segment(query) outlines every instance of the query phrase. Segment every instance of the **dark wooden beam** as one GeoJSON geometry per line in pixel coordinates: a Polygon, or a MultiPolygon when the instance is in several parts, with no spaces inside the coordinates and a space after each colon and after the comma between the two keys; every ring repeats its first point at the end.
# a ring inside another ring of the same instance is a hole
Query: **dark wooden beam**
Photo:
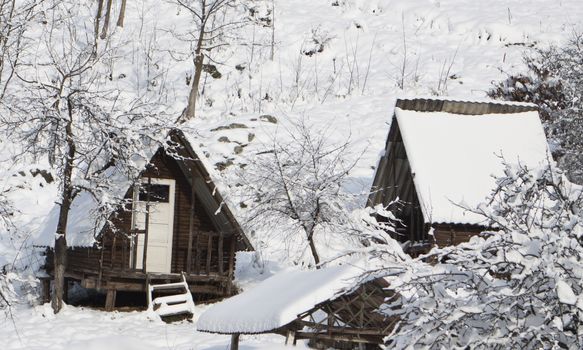
{"type": "Polygon", "coordinates": [[[111,288],[107,290],[107,292],[105,306],[105,311],[113,311],[115,307],[116,295],[117,291],[115,290],[117,289],[111,288]]]}
{"type": "Polygon", "coordinates": [[[236,334],[232,334],[231,337],[230,350],[238,350],[239,348],[239,340],[240,334],[238,333],[234,333],[236,334]]]}
{"type": "Polygon", "coordinates": [[[189,221],[189,229],[188,244],[187,259],[186,270],[189,275],[191,273],[192,263],[192,250],[194,230],[195,207],[195,193],[194,186],[191,185],[191,207],[189,221]]]}
{"type": "Polygon", "coordinates": [[[224,236],[222,231],[221,231],[219,236],[218,245],[218,271],[220,275],[223,275],[224,273],[223,252],[223,244],[224,236]]]}
{"type": "Polygon", "coordinates": [[[208,239],[207,251],[206,264],[206,269],[207,275],[210,275],[211,269],[212,248],[213,246],[212,241],[212,237],[211,235],[207,235],[208,239]]]}
{"type": "Polygon", "coordinates": [[[236,237],[232,236],[230,240],[229,252],[228,273],[227,294],[230,295],[232,294],[232,289],[234,273],[235,257],[235,251],[236,237]]]}
{"type": "Polygon", "coordinates": [[[200,249],[200,240],[201,232],[198,232],[195,238],[195,273],[198,275],[200,275],[200,256],[201,258],[200,249]]]}

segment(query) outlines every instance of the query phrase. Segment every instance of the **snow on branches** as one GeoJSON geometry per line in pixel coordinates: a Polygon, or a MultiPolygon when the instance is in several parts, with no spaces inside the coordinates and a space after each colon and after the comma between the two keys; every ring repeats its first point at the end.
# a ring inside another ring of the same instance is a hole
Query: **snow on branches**
{"type": "Polygon", "coordinates": [[[583,276],[583,197],[581,188],[568,182],[561,172],[549,166],[539,169],[528,169],[524,167],[507,165],[505,175],[498,179],[498,189],[493,193],[490,204],[481,206],[478,211],[490,218],[500,230],[495,232],[486,232],[459,246],[434,249],[425,259],[433,264],[417,261],[391,285],[401,294],[389,303],[393,314],[401,316],[400,326],[387,338],[387,342],[399,349],[413,345],[420,348],[559,348],[580,349],[583,345],[583,287],[581,283],[583,276]]]}
{"type": "Polygon", "coordinates": [[[531,102],[536,104],[540,107],[547,135],[553,147],[553,153],[560,166],[565,169],[570,180],[579,183],[583,183],[583,144],[581,137],[583,129],[583,34],[575,33],[571,39],[564,45],[535,50],[525,55],[524,60],[528,69],[527,74],[518,74],[510,76],[504,81],[495,85],[494,89],[488,93],[491,97],[524,102],[531,102]]]}

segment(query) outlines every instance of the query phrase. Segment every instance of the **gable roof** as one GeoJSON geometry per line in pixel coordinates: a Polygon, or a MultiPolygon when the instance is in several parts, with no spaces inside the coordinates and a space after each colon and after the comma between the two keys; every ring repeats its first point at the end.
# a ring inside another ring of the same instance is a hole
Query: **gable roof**
{"type": "MultiPolygon", "coordinates": [[[[213,224],[220,230],[228,234],[235,234],[242,240],[247,249],[253,249],[252,245],[243,231],[237,220],[224,200],[217,186],[220,179],[219,175],[211,171],[212,167],[205,159],[198,156],[201,152],[192,146],[182,131],[175,129],[168,136],[169,141],[178,143],[179,147],[166,149],[154,146],[148,147],[144,152],[149,159],[143,162],[145,166],[160,151],[164,151],[175,159],[189,184],[193,185],[193,180],[189,174],[194,174],[194,189],[197,196],[202,202],[213,224]]],[[[91,194],[84,191],[75,198],[71,205],[67,227],[67,243],[69,247],[88,247],[94,245],[117,207],[111,206],[107,212],[100,212],[98,203],[91,194]]],[[[108,178],[111,184],[110,193],[116,198],[123,198],[139,177],[134,179],[114,167],[109,171],[108,178]]],[[[60,206],[57,204],[50,212],[45,221],[43,230],[35,240],[36,245],[53,247],[60,206]]]]}
{"type": "Polygon", "coordinates": [[[197,322],[197,330],[207,332],[229,334],[236,333],[251,334],[269,332],[284,326],[295,320],[301,314],[312,309],[318,304],[327,300],[336,298],[346,292],[352,291],[354,286],[359,281],[358,277],[363,274],[363,270],[351,265],[343,265],[315,270],[287,270],[267,279],[251,289],[212,306],[200,316],[197,322]]]}
{"type": "MultiPolygon", "coordinates": [[[[398,100],[396,106],[386,151],[389,152],[389,143],[398,141],[403,143],[410,173],[425,223],[447,223],[481,225],[485,224],[483,216],[470,212],[465,208],[475,208],[486,199],[496,187],[495,177],[503,175],[504,166],[503,162],[520,164],[529,167],[539,166],[549,161],[550,154],[542,125],[535,105],[527,104],[459,101],[432,99],[413,99],[411,100],[398,100]],[[400,135],[401,140],[393,139],[400,135]]],[[[389,167],[387,163],[380,162],[374,182],[373,190],[383,187],[383,177],[392,176],[382,167],[389,167]]]]}

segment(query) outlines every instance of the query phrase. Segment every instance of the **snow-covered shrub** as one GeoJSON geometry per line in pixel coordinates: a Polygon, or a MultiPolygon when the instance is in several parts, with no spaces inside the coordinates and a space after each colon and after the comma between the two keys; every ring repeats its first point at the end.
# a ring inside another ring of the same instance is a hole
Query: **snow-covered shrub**
{"type": "Polygon", "coordinates": [[[396,312],[401,318],[400,326],[386,340],[397,349],[412,346],[431,349],[454,348],[484,348],[519,349],[557,348],[580,349],[583,345],[583,214],[582,189],[568,182],[562,174],[549,166],[535,171],[521,167],[507,166],[505,176],[498,179],[498,188],[492,195],[491,202],[477,209],[496,224],[500,231],[486,233],[458,246],[432,250],[427,258],[431,263],[414,262],[392,285],[400,294],[389,306],[398,307],[396,312]]]}
{"type": "Polygon", "coordinates": [[[525,55],[524,60],[528,68],[528,73],[509,76],[506,80],[497,84],[489,93],[491,97],[509,100],[534,103],[540,106],[547,135],[553,147],[553,152],[561,167],[565,169],[570,180],[579,183],[583,183],[583,117],[583,34],[576,34],[566,45],[559,47],[554,46],[544,49],[537,49],[525,55]]]}

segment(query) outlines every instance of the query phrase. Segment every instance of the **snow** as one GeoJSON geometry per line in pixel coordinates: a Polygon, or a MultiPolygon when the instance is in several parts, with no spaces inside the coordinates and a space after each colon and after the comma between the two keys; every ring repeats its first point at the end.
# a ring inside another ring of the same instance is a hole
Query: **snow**
{"type": "MultiPolygon", "coordinates": [[[[196,330],[196,319],[208,306],[197,306],[194,317],[194,322],[183,322],[167,324],[156,318],[151,319],[146,312],[106,312],[84,308],[67,306],[57,315],[53,314],[49,304],[34,307],[20,306],[13,308],[13,319],[0,317],[0,347],[4,350],[69,350],[74,349],[97,350],[219,350],[228,349],[231,337],[200,332],[196,330]]],[[[283,337],[275,335],[241,336],[240,350],[258,350],[285,349],[283,337]]],[[[298,342],[298,349],[308,349],[302,342],[298,342]]]]}
{"type": "Polygon", "coordinates": [[[570,305],[576,305],[577,301],[577,297],[571,288],[565,281],[559,280],[557,283],[556,288],[558,297],[561,303],[562,303],[570,305]]]}
{"type": "Polygon", "coordinates": [[[484,216],[467,210],[476,208],[484,202],[496,187],[495,177],[503,175],[504,163],[519,163],[531,169],[548,163],[550,155],[544,132],[537,112],[532,111],[511,114],[462,115],[440,112],[418,112],[396,108],[395,113],[402,135],[417,192],[424,215],[425,223],[452,223],[479,224],[484,222],[484,216]]]}
{"type": "MultiPolygon", "coordinates": [[[[85,247],[92,246],[95,242],[96,235],[103,227],[106,221],[100,220],[100,216],[94,215],[98,204],[89,193],[83,192],[77,196],[71,205],[67,227],[67,244],[72,247],[85,247]]],[[[54,246],[57,225],[59,217],[60,205],[53,206],[47,217],[39,234],[34,243],[40,246],[46,246],[50,247],[54,246]]],[[[127,182],[122,183],[127,185],[127,182]]]]}
{"type": "Polygon", "coordinates": [[[300,314],[311,309],[319,303],[338,296],[345,290],[352,287],[355,283],[355,278],[362,274],[363,270],[351,265],[342,265],[315,270],[288,270],[280,273],[268,279],[251,289],[210,307],[207,311],[200,316],[197,325],[199,331],[227,334],[232,333],[252,334],[271,331],[287,324],[292,321],[300,314]]]}

